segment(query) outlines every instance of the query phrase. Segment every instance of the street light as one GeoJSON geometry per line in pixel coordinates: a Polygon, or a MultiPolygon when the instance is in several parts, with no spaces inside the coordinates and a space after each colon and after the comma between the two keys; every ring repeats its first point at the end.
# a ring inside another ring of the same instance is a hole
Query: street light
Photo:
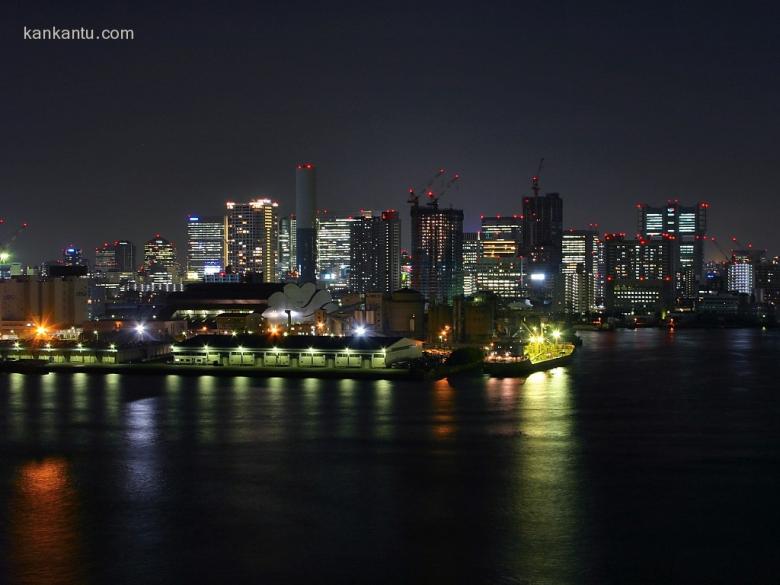
{"type": "Polygon", "coordinates": [[[366,328],[363,326],[358,326],[355,330],[356,335],[358,336],[362,336],[366,334],[366,328]]]}

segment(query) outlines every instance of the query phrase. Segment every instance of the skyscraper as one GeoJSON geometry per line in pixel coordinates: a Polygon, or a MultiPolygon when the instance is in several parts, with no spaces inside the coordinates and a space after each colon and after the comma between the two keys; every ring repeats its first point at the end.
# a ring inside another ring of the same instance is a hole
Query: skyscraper
{"type": "Polygon", "coordinates": [[[85,264],[85,262],[82,253],[82,249],[76,247],[71,244],[62,250],[62,263],[67,266],[80,266],[85,264]]]}
{"type": "Polygon", "coordinates": [[[644,314],[656,312],[672,307],[674,300],[674,291],[673,276],[677,268],[677,257],[678,249],[672,236],[663,236],[659,238],[628,240],[623,232],[618,234],[606,234],[604,239],[606,266],[605,303],[608,310],[632,314],[644,314]]]}
{"type": "Polygon", "coordinates": [[[765,251],[761,250],[745,249],[747,250],[734,250],[727,269],[727,291],[750,295],[754,294],[756,287],[756,282],[757,270],[765,258],[765,251]]]}
{"type": "Polygon", "coordinates": [[[511,300],[521,299],[524,293],[524,276],[523,257],[515,257],[484,256],[477,260],[474,279],[476,292],[489,291],[500,297],[511,300]]]}
{"type": "Polygon", "coordinates": [[[103,245],[95,249],[95,271],[101,273],[116,272],[117,265],[116,251],[112,243],[106,242],[103,245]]]}
{"type": "Polygon", "coordinates": [[[277,277],[278,241],[279,220],[278,215],[278,203],[267,198],[252,200],[246,203],[237,203],[230,201],[226,203],[225,230],[225,265],[232,267],[234,271],[241,274],[250,273],[262,274],[263,282],[274,282],[277,277]]]}
{"type": "Polygon", "coordinates": [[[463,210],[449,208],[440,210],[436,204],[419,205],[414,203],[411,208],[411,222],[412,288],[418,290],[429,302],[450,303],[454,297],[463,293],[463,210]]]}
{"type": "Polygon", "coordinates": [[[482,255],[489,257],[517,257],[520,253],[523,241],[522,234],[523,216],[519,215],[505,216],[498,215],[489,217],[481,216],[481,222],[480,239],[482,243],[482,255]]]}
{"type": "Polygon", "coordinates": [[[521,251],[526,261],[524,267],[528,275],[526,283],[529,296],[536,305],[546,305],[562,295],[563,284],[560,269],[562,250],[562,227],[563,203],[558,193],[548,193],[541,197],[535,187],[534,196],[523,198],[523,225],[522,229],[523,245],[521,251]]]}
{"type": "Polygon", "coordinates": [[[324,211],[318,214],[317,223],[317,275],[322,284],[331,289],[338,290],[345,289],[349,286],[350,258],[351,224],[359,220],[353,217],[336,217],[324,211]]]}
{"type": "Polygon", "coordinates": [[[682,206],[677,199],[667,201],[666,206],[652,207],[642,203],[637,204],[637,226],[639,235],[644,238],[650,238],[669,235],[674,246],[678,247],[679,263],[674,277],[676,294],[685,298],[694,298],[698,290],[698,284],[703,282],[704,252],[704,243],[707,230],[707,211],[710,205],[704,201],[691,206],[682,206]]]}
{"type": "Polygon", "coordinates": [[[96,248],[96,253],[95,270],[103,273],[114,272],[128,274],[135,273],[137,268],[136,263],[136,250],[134,244],[126,240],[116,240],[112,242],[106,242],[100,247],[96,248]]]}
{"type": "Polygon", "coordinates": [[[575,314],[581,314],[589,312],[595,307],[596,291],[596,279],[598,256],[598,233],[592,230],[566,230],[562,236],[562,255],[561,272],[563,279],[563,310],[568,313],[575,314]]]}
{"type": "Polygon", "coordinates": [[[531,264],[548,271],[552,274],[557,274],[561,260],[562,246],[562,234],[563,202],[558,193],[548,193],[543,196],[527,197],[523,199],[522,229],[523,247],[523,252],[531,264]]]}
{"type": "Polygon", "coordinates": [[[350,224],[350,258],[349,289],[354,292],[393,292],[399,289],[401,285],[400,224],[398,212],[394,210],[388,210],[375,217],[369,210],[350,224]]]}
{"type": "Polygon", "coordinates": [[[297,225],[296,243],[297,263],[300,283],[315,282],[317,262],[316,255],[316,169],[312,163],[302,163],[297,166],[296,173],[296,214],[297,225]]]}
{"type": "Polygon", "coordinates": [[[279,246],[277,267],[278,279],[281,282],[285,282],[291,279],[297,280],[296,235],[296,231],[297,223],[294,215],[290,215],[280,219],[279,225],[278,248],[279,246]]]}
{"type": "Polygon", "coordinates": [[[179,278],[179,268],[177,262],[176,248],[174,243],[157,234],[144,244],[144,258],[142,268],[143,275],[151,282],[162,284],[170,284],[179,278]]]}
{"type": "Polygon", "coordinates": [[[223,270],[225,231],[225,225],[224,218],[216,216],[210,217],[204,217],[196,215],[189,215],[187,223],[187,268],[188,278],[202,279],[205,275],[216,274],[223,270]]]}
{"type": "Polygon", "coordinates": [[[465,232],[463,240],[463,268],[464,278],[463,291],[465,296],[471,296],[477,292],[476,274],[478,260],[482,257],[480,236],[479,232],[465,232]]]}

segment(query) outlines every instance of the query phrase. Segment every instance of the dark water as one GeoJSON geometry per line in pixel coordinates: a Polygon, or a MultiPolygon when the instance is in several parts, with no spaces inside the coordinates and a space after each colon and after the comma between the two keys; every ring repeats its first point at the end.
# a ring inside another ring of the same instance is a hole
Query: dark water
{"type": "Polygon", "coordinates": [[[780,583],[780,427],[780,334],[755,331],[662,332],[645,331],[582,335],[586,342],[574,365],[520,380],[490,379],[426,384],[278,379],[53,375],[40,377],[0,374],[0,583],[422,583],[780,583]]]}

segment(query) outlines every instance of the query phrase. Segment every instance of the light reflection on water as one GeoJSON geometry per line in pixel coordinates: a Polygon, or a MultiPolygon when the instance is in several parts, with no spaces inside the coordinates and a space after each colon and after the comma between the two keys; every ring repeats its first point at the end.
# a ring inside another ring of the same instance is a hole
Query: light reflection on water
{"type": "Polygon", "coordinates": [[[41,460],[29,461],[19,466],[13,482],[13,492],[10,499],[9,523],[7,527],[10,545],[8,550],[10,582],[46,585],[84,582],[82,541],[77,517],[78,509],[77,494],[72,482],[69,463],[62,457],[51,457],[41,460]]]}
{"type": "MultiPolygon", "coordinates": [[[[705,354],[698,333],[641,331],[589,337],[574,366],[533,374],[524,380],[480,378],[427,383],[238,377],[10,375],[0,376],[0,518],[9,529],[0,538],[0,583],[25,574],[29,583],[53,583],[56,575],[74,576],[81,582],[127,582],[140,571],[142,582],[219,582],[226,567],[248,582],[273,581],[281,575],[346,582],[355,570],[369,582],[508,582],[553,583],[606,582],[605,574],[640,578],[657,565],[658,550],[685,550],[689,560],[700,561],[735,539],[728,531],[747,517],[765,517],[767,526],[775,526],[776,454],[780,446],[774,414],[780,410],[772,372],[780,345],[777,337],[738,332],[708,338],[705,354]],[[643,552],[642,539],[652,541],[651,553],[643,552]],[[721,366],[738,362],[739,372],[721,366]],[[732,342],[739,356],[731,363],[732,342]]],[[[758,551],[754,558],[769,558],[770,529],[754,528],[750,547],[727,551],[740,560],[741,549],[758,551]]],[[[674,573],[692,564],[677,563],[660,581],[692,582],[674,573]]],[[[716,562],[707,576],[731,575],[729,566],[716,562]]]]}
{"type": "Polygon", "coordinates": [[[533,582],[553,574],[560,583],[576,580],[581,569],[577,564],[577,533],[580,527],[581,505],[577,498],[576,477],[577,438],[574,432],[569,380],[566,368],[558,368],[548,372],[537,372],[530,375],[518,390],[519,425],[521,433],[518,449],[518,460],[513,478],[515,499],[514,508],[517,514],[518,568],[533,582]]]}

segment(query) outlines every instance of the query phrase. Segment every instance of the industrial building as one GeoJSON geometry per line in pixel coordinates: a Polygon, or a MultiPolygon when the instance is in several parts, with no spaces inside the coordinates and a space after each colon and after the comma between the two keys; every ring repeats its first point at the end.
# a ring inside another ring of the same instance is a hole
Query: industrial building
{"type": "Polygon", "coordinates": [[[25,322],[44,323],[50,326],[60,328],[80,325],[88,319],[88,279],[79,277],[54,278],[50,277],[14,277],[0,280],[0,323],[7,322],[21,323],[25,322]]]}
{"type": "Polygon", "coordinates": [[[216,336],[198,336],[172,346],[173,362],[180,365],[214,365],[262,368],[359,369],[381,370],[390,368],[394,363],[416,359],[422,356],[420,342],[408,338],[392,337],[272,336],[249,335],[220,335],[216,336]]]}
{"type": "Polygon", "coordinates": [[[0,361],[43,361],[59,364],[72,364],[76,365],[93,364],[114,364],[136,362],[162,358],[170,354],[170,343],[145,343],[123,344],[94,342],[90,343],[71,341],[53,341],[45,342],[26,340],[16,340],[14,341],[0,341],[0,361]]]}

